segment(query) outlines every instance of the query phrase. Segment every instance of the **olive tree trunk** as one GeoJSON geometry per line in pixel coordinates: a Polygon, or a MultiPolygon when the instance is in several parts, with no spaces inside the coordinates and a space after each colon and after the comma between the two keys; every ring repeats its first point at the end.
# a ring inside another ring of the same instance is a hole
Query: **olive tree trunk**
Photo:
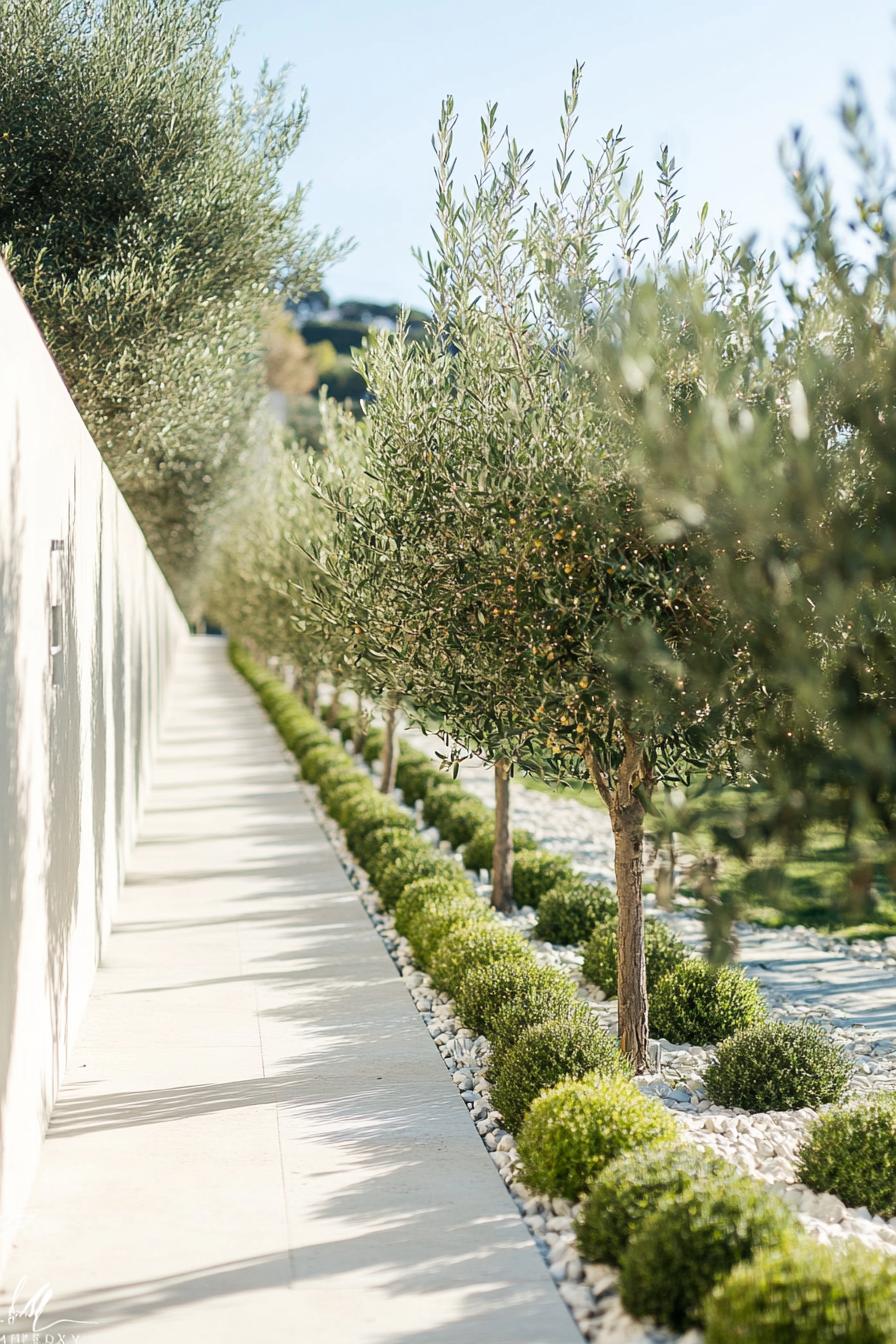
{"type": "Polygon", "coordinates": [[[650,789],[642,745],[627,733],[625,755],[612,782],[598,766],[595,753],[587,749],[585,757],[592,779],[608,808],[614,836],[614,861],[618,899],[617,948],[618,1035],[620,1047],[636,1073],[646,1071],[649,1058],[648,1009],[644,937],[643,885],[644,805],[641,793],[650,789]]]}
{"type": "Polygon", "coordinates": [[[327,727],[332,728],[335,726],[338,713],[340,709],[340,687],[334,687],[332,698],[327,709],[325,720],[327,727]]]}
{"type": "Polygon", "coordinates": [[[360,692],[356,692],[356,716],[352,733],[352,743],[354,754],[360,756],[363,749],[367,728],[367,724],[364,703],[360,692]]]}
{"type": "Polygon", "coordinates": [[[508,911],[512,902],[513,847],[510,814],[510,761],[504,758],[495,762],[495,837],[492,860],[492,903],[498,910],[508,911]]]}
{"type": "Polygon", "coordinates": [[[382,754],[382,776],[379,790],[384,794],[390,794],[395,787],[398,758],[397,723],[397,697],[391,694],[387,697],[385,709],[384,738],[382,754]]]}
{"type": "Polygon", "coordinates": [[[639,798],[634,795],[625,803],[619,800],[617,788],[610,811],[615,843],[614,859],[618,901],[617,946],[618,972],[618,1026],[620,1047],[637,1073],[645,1071],[648,1061],[648,1009],[644,944],[643,881],[643,830],[644,808],[639,798]]]}

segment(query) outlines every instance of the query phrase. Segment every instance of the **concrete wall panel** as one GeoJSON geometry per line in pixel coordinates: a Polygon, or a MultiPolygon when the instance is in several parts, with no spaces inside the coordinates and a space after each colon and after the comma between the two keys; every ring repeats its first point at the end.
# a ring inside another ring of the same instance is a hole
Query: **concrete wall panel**
{"type": "Polygon", "coordinates": [[[0,1263],[4,1257],[31,1186],[50,1109],[111,922],[156,743],[164,689],[185,622],[135,520],[105,467],[8,272],[0,266],[0,1263]]]}

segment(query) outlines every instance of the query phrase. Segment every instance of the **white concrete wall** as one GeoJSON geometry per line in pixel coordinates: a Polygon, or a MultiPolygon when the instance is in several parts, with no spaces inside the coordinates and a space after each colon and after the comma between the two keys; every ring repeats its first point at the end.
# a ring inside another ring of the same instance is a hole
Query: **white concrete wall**
{"type": "Polygon", "coordinates": [[[8,1248],[32,1184],[47,1120],[112,917],[158,733],[160,707],[177,640],[187,627],[134,519],[101,459],[9,274],[0,266],[0,1264],[8,1248]]]}

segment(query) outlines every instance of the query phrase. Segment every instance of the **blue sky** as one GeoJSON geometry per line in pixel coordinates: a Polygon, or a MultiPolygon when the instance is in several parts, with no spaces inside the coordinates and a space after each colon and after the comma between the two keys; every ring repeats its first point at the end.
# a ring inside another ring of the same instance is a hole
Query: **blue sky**
{"type": "Polygon", "coordinates": [[[794,217],[777,149],[789,127],[801,123],[848,193],[851,175],[841,151],[835,112],[846,74],[860,75],[892,141],[896,141],[896,124],[884,116],[892,101],[896,35],[889,0],[629,0],[628,6],[597,0],[534,3],[530,0],[340,0],[226,0],[224,28],[239,29],[235,60],[248,81],[266,56],[275,67],[289,63],[291,89],[308,88],[312,122],[288,171],[287,182],[312,180],[308,221],[354,236],[358,247],[326,277],[332,295],[414,303],[421,298],[411,247],[427,243],[433,203],[431,138],[443,94],[453,92],[460,115],[458,145],[461,170],[473,168],[481,108],[492,98],[520,143],[532,148],[548,179],[563,91],[575,60],[586,63],[578,141],[587,151],[610,126],[622,124],[634,147],[634,162],[650,170],[660,144],[667,141],[684,169],[681,179],[691,218],[703,200],[734,211],[740,230],[777,245],[794,217]]]}

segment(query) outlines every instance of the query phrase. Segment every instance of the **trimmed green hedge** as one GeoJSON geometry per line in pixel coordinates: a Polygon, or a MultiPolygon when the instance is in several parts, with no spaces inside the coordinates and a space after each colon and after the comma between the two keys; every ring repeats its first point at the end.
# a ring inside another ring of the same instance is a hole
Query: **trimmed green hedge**
{"type": "Polygon", "coordinates": [[[425,877],[414,881],[406,887],[397,903],[394,916],[397,931],[407,938],[411,922],[417,913],[425,909],[431,901],[451,897],[464,896],[476,899],[474,889],[459,869],[456,880],[453,874],[449,877],[425,877]]]}
{"type": "Polygon", "coordinates": [[[444,858],[427,846],[426,850],[411,850],[395,858],[383,868],[378,868],[374,883],[384,907],[393,911],[405,888],[415,880],[426,877],[451,879],[455,872],[460,872],[459,866],[450,859],[444,858]]]}
{"type": "Polygon", "coordinates": [[[843,1049],[820,1027],[815,1025],[766,1022],[739,1032],[720,1044],[716,1060],[707,1069],[705,1079],[708,1098],[714,1104],[754,1111],[787,1110],[833,1103],[843,1098],[851,1073],[851,1066],[843,1049]]]}
{"type": "Polygon", "coordinates": [[[594,1015],[583,1005],[568,1005],[561,1016],[523,1026],[516,1041],[505,1030],[493,1052],[488,1071],[492,1077],[492,1102],[503,1117],[507,1128],[517,1133],[536,1096],[565,1079],[627,1072],[628,1068],[614,1039],[601,1028],[594,1015]]]}
{"type": "Polygon", "coordinates": [[[518,934],[493,923],[485,924],[477,923],[453,929],[443,941],[433,957],[430,970],[434,983],[453,998],[457,996],[465,978],[474,968],[506,960],[522,961],[534,969],[535,959],[525,940],[518,934]]]}
{"type": "Polygon", "coordinates": [[[553,967],[539,965],[533,968],[526,961],[501,961],[494,964],[476,968],[467,975],[457,995],[457,1012],[464,1024],[478,1035],[488,1036],[494,1050],[510,1037],[513,1041],[528,1026],[562,1016],[571,1009],[575,996],[575,984],[568,975],[553,967]]]}
{"type": "Polygon", "coordinates": [[[451,844],[452,848],[459,848],[465,845],[489,818],[489,809],[475,797],[465,794],[461,798],[446,800],[439,808],[439,830],[441,838],[451,844]]]}
{"type": "Polygon", "coordinates": [[[703,1046],[714,1044],[764,1019],[765,1007],[758,983],[748,977],[739,969],[727,966],[715,966],[697,957],[688,957],[660,979],[649,1002],[651,1034],[675,1043],[703,1046]]]}
{"type": "Polygon", "coordinates": [[[439,771],[428,783],[422,801],[422,814],[424,822],[427,826],[435,826],[442,835],[445,818],[452,807],[467,800],[470,795],[449,775],[439,771]]]}
{"type": "Polygon", "coordinates": [[[804,1237],[785,1250],[763,1251],[733,1269],[705,1302],[706,1344],[896,1344],[896,1261],[893,1257],[873,1254],[857,1246],[830,1248],[804,1237]]]}
{"type": "Polygon", "coordinates": [[[689,1183],[684,1189],[662,1198],[629,1242],[621,1263],[620,1290],[624,1306],[636,1316],[647,1316],[676,1331],[702,1323],[704,1297],[736,1266],[761,1251],[788,1247],[800,1234],[800,1225],[785,1204],[760,1183],[747,1177],[729,1177],[722,1182],[714,1176],[689,1183]]]}
{"type": "Polygon", "coordinates": [[[574,875],[570,859],[537,848],[523,851],[515,856],[513,872],[513,894],[517,905],[538,908],[542,896],[559,884],[571,881],[574,875]]]}
{"type": "Polygon", "coordinates": [[[585,941],[597,927],[612,919],[617,910],[617,903],[612,893],[605,885],[573,879],[555,886],[541,897],[534,933],[537,938],[563,945],[578,945],[585,941]]]}
{"type": "MultiPolygon", "coordinates": [[[[611,998],[617,995],[617,922],[615,918],[594,929],[583,950],[583,973],[587,979],[611,998]]],[[[684,943],[658,919],[648,917],[644,923],[645,956],[648,994],[653,992],[661,978],[682,962],[689,955],[684,943]]]]}
{"type": "MultiPolygon", "coordinates": [[[[439,893],[431,895],[422,903],[418,902],[406,919],[407,936],[419,964],[425,971],[430,969],[433,958],[441,945],[456,929],[494,923],[494,913],[474,892],[452,887],[444,878],[427,879],[433,887],[437,883],[445,889],[439,893]]],[[[397,910],[401,908],[404,896],[399,900],[397,910]]]]}
{"type": "Polygon", "coordinates": [[[372,728],[366,734],[362,750],[362,760],[370,767],[382,757],[385,740],[385,734],[383,728],[372,728]]]}
{"type": "Polygon", "coordinates": [[[655,1099],[643,1095],[631,1081],[621,1075],[588,1075],[580,1080],[566,1080],[533,1100],[519,1133],[518,1146],[525,1183],[540,1193],[576,1200],[610,1161],[626,1150],[672,1141],[677,1131],[670,1113],[655,1099]]]}
{"type": "Polygon", "coordinates": [[[401,789],[405,803],[411,806],[423,798],[429,785],[439,772],[430,759],[421,751],[401,746],[396,775],[397,786],[401,789]]]}
{"type": "Polygon", "coordinates": [[[866,1206],[871,1213],[887,1218],[896,1217],[896,1092],[891,1091],[870,1096],[852,1104],[827,1112],[814,1120],[798,1153],[797,1178],[816,1192],[830,1192],[852,1207],[866,1206]]]}
{"type": "MultiPolygon", "coordinates": [[[[465,868],[477,873],[481,871],[491,872],[495,837],[495,828],[493,819],[480,825],[464,847],[462,856],[465,868]]],[[[535,840],[529,832],[524,830],[515,830],[512,835],[512,842],[515,855],[522,851],[535,848],[535,840]]]]}
{"type": "Polygon", "coordinates": [[[689,1143],[685,1145],[664,1145],[627,1152],[612,1161],[599,1175],[586,1194],[576,1226],[576,1239],[584,1259],[619,1266],[629,1242],[656,1207],[658,1200],[668,1195],[679,1195],[696,1180],[714,1176],[720,1183],[737,1174],[735,1167],[689,1143]]]}

